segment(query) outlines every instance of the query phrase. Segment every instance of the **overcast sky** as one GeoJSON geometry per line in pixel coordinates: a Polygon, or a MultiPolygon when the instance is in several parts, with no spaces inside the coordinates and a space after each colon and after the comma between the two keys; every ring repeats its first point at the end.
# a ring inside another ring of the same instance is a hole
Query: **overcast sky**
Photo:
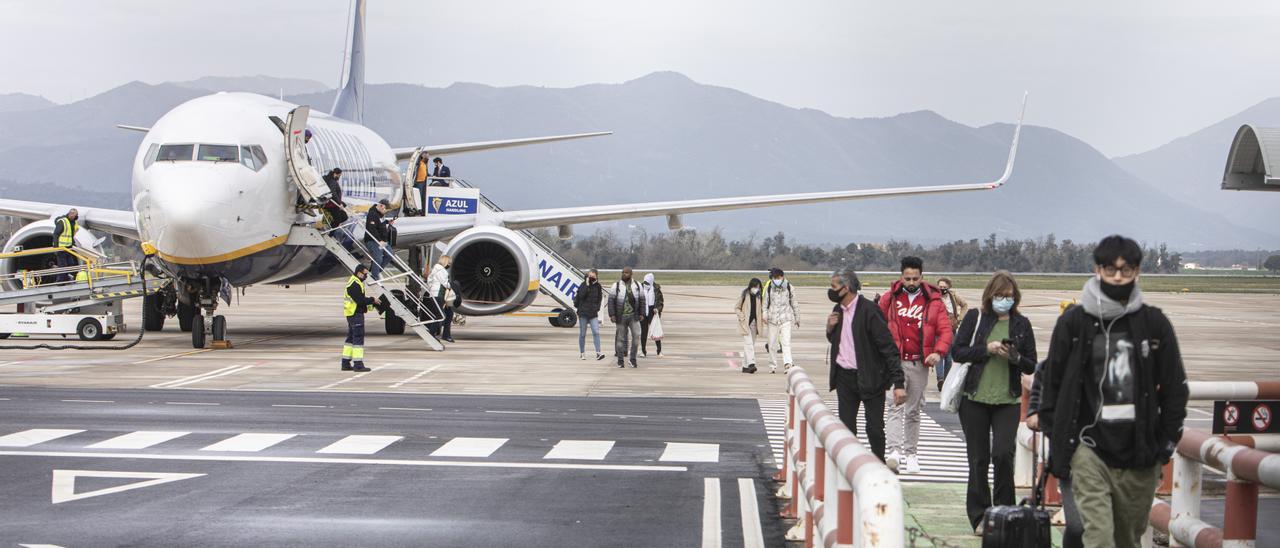
{"type": "MultiPolygon", "coordinates": [[[[927,108],[969,125],[1012,121],[1023,89],[1032,92],[1027,122],[1059,129],[1084,139],[1110,156],[1144,151],[1213,123],[1280,92],[1276,30],[1280,23],[1280,1],[1121,1],[1028,2],[1024,1],[853,2],[832,0],[785,3],[750,0],[610,2],[578,0],[431,2],[400,0],[369,1],[367,81],[446,86],[454,82],[565,87],[598,82],[623,82],[661,69],[681,72],[700,82],[736,88],[768,100],[853,117],[884,116],[927,108]]],[[[90,2],[63,0],[0,0],[0,92],[35,92],[59,103],[81,99],[135,79],[153,83],[209,76],[269,75],[315,79],[333,85],[338,79],[349,0],[308,0],[304,2],[141,0],[90,2]]]]}

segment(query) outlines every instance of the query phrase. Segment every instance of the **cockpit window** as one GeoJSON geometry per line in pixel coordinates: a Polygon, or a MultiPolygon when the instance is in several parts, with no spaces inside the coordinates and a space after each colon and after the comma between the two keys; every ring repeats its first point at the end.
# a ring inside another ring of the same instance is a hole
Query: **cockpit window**
{"type": "Polygon", "coordinates": [[[267,159],[262,147],[257,145],[250,146],[242,146],[241,151],[240,162],[247,167],[254,171],[259,171],[266,165],[267,159]]]}
{"type": "Polygon", "coordinates": [[[225,162],[239,162],[239,147],[232,145],[223,145],[201,144],[198,151],[197,160],[202,161],[225,162]]]}
{"type": "Polygon", "coordinates": [[[154,162],[156,158],[159,147],[159,143],[152,143],[149,147],[143,159],[144,169],[149,168],[154,162]]]}
{"type": "Polygon", "coordinates": [[[156,157],[156,161],[191,161],[193,155],[194,145],[190,144],[168,144],[160,146],[156,157]]]}

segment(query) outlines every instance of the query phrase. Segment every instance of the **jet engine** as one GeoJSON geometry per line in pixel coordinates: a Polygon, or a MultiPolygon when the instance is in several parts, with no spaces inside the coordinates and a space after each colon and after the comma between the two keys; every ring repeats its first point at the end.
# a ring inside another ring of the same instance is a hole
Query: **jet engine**
{"type": "MultiPolygon", "coordinates": [[[[4,244],[3,253],[9,253],[26,249],[48,248],[53,246],[54,225],[52,220],[42,220],[27,224],[15,232],[4,244]]],[[[12,290],[21,289],[21,282],[11,276],[21,270],[34,271],[49,268],[49,262],[55,260],[53,252],[52,253],[0,259],[0,274],[5,276],[5,289],[12,290]]],[[[76,232],[76,245],[81,248],[99,251],[98,247],[99,239],[89,231],[82,228],[76,232]]]]}
{"type": "Polygon", "coordinates": [[[492,226],[477,226],[462,232],[451,240],[446,253],[452,257],[450,273],[451,279],[459,290],[463,301],[457,312],[467,315],[493,315],[519,310],[529,306],[537,296],[539,277],[531,265],[532,253],[524,238],[509,229],[492,226]]]}

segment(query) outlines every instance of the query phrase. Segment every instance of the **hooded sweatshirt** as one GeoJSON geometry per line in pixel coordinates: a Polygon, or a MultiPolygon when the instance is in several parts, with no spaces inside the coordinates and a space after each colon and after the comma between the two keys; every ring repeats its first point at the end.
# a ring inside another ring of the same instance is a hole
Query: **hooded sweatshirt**
{"type": "Polygon", "coordinates": [[[1070,477],[1070,458],[1079,444],[1088,445],[1111,468],[1140,468],[1159,464],[1168,459],[1180,435],[1186,414],[1187,390],[1185,373],[1173,328],[1159,309],[1145,305],[1141,291],[1136,286],[1125,304],[1109,298],[1101,290],[1100,280],[1095,277],[1086,282],[1080,299],[1081,305],[1069,308],[1059,319],[1051,339],[1040,409],[1041,423],[1051,440],[1051,468],[1058,477],[1070,477]]]}

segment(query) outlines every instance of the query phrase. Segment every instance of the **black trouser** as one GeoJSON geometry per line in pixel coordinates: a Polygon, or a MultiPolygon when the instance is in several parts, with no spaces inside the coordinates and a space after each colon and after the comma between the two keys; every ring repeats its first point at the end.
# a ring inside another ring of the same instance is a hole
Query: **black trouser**
{"type": "Polygon", "coordinates": [[[883,462],[885,458],[885,396],[883,392],[873,397],[867,398],[862,396],[859,390],[857,381],[858,375],[857,370],[847,370],[834,363],[836,370],[836,389],[838,400],[838,412],[841,422],[856,436],[858,435],[857,418],[859,403],[864,407],[867,430],[867,440],[874,455],[883,462]]]}
{"type": "MultiPolygon", "coordinates": [[[[78,266],[79,262],[75,256],[68,252],[58,252],[54,254],[57,268],[66,268],[78,266]]],[[[75,273],[68,272],[68,273],[61,274],[56,277],[59,282],[75,280],[75,273]]]]}
{"type": "Polygon", "coordinates": [[[428,324],[428,331],[434,336],[441,338],[447,339],[451,338],[451,326],[454,313],[452,307],[445,307],[443,298],[437,297],[433,297],[428,301],[434,305],[436,316],[444,318],[441,322],[437,323],[428,324]]]}
{"type": "Polygon", "coordinates": [[[415,182],[412,187],[418,192],[420,200],[419,201],[419,205],[420,209],[418,215],[425,216],[427,211],[426,192],[427,183],[424,181],[420,182],[415,182]]]}
{"type": "MultiPolygon", "coordinates": [[[[647,355],[647,344],[650,325],[657,314],[657,309],[651,309],[649,314],[641,319],[641,334],[640,339],[642,352],[647,355]]],[[[661,354],[662,348],[662,344],[660,340],[656,340],[655,345],[657,354],[661,354]]]]}
{"type": "Polygon", "coordinates": [[[959,416],[965,438],[967,458],[969,463],[966,508],[971,526],[975,527],[981,521],[986,510],[993,505],[993,495],[987,480],[989,467],[994,465],[994,505],[1015,505],[1014,461],[1017,427],[1019,423],[1020,404],[994,405],[971,401],[966,396],[960,403],[959,416]]]}

